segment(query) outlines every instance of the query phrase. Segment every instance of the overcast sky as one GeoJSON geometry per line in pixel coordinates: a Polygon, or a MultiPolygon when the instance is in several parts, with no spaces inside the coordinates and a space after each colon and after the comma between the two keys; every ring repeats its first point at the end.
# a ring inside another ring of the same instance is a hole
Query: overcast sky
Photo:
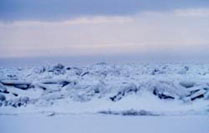
{"type": "Polygon", "coordinates": [[[0,0],[0,58],[11,57],[25,57],[72,56],[94,56],[139,55],[153,56],[157,55],[162,56],[178,55],[185,56],[209,56],[209,1],[205,0],[0,0]]]}

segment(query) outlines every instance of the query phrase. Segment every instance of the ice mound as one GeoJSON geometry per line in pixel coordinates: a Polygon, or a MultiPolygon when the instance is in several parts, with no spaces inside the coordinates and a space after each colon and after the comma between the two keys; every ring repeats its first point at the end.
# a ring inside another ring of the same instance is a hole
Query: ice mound
{"type": "Polygon", "coordinates": [[[128,64],[120,65],[101,63],[96,64],[83,67],[65,66],[61,64],[46,66],[22,68],[0,68],[0,112],[6,113],[8,108],[13,108],[11,112],[22,111],[36,111],[51,110],[69,112],[77,111],[82,112],[96,112],[113,109],[109,111],[114,113],[114,109],[128,110],[133,109],[132,113],[140,114],[140,110],[167,111],[172,111],[169,105],[179,106],[176,111],[208,111],[209,89],[209,65],[181,64],[128,64]],[[148,93],[149,97],[145,97],[143,96],[148,93]],[[146,101],[151,105],[148,108],[146,101]],[[150,108],[152,104],[154,108],[150,108]],[[89,106],[88,110],[85,106],[89,106]]]}

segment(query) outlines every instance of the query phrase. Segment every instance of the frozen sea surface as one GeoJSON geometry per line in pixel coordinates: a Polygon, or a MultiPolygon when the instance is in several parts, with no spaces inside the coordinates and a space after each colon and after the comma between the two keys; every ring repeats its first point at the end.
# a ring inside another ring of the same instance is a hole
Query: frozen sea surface
{"type": "Polygon", "coordinates": [[[0,133],[209,133],[209,64],[134,64],[118,65],[102,63],[95,64],[83,67],[67,66],[60,64],[35,67],[0,67],[0,133]]]}
{"type": "Polygon", "coordinates": [[[209,133],[209,127],[208,125],[209,121],[209,116],[204,116],[200,115],[192,116],[134,116],[136,117],[129,116],[123,117],[125,116],[117,116],[95,115],[57,115],[52,117],[40,115],[28,115],[24,115],[11,116],[5,115],[0,116],[0,125],[1,133],[209,133]]]}

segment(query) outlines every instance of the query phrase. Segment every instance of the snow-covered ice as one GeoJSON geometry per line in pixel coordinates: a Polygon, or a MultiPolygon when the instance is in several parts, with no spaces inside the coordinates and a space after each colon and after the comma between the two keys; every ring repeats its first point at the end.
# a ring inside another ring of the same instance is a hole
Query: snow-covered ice
{"type": "Polygon", "coordinates": [[[64,133],[70,132],[81,133],[86,132],[90,133],[103,132],[115,133],[140,132],[152,133],[156,132],[163,133],[209,133],[209,124],[209,65],[205,64],[128,64],[120,65],[101,63],[82,67],[74,66],[65,66],[61,64],[30,67],[0,67],[0,125],[1,133],[9,133],[14,132],[18,133],[35,132],[44,133],[48,132],[53,133],[61,132],[64,133]]]}
{"type": "Polygon", "coordinates": [[[179,115],[184,114],[188,115],[193,114],[208,114],[209,106],[209,65],[205,64],[200,65],[198,64],[126,64],[120,65],[101,63],[81,67],[75,66],[65,66],[61,64],[35,67],[14,67],[0,68],[0,114],[13,114],[45,112],[66,113],[82,114],[89,113],[118,114],[122,114],[125,112],[132,112],[132,114],[142,114],[139,112],[147,112],[148,114],[161,115],[179,115]]]}

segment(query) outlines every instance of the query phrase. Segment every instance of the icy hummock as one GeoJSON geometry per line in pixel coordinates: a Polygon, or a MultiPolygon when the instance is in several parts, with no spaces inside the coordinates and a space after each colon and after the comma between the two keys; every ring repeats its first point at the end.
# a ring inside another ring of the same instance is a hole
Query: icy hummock
{"type": "Polygon", "coordinates": [[[65,66],[61,64],[40,66],[38,67],[21,67],[0,68],[0,113],[3,114],[39,113],[45,113],[50,115],[68,113],[76,114],[85,113],[95,113],[117,115],[171,115],[194,114],[208,114],[209,110],[209,65],[205,64],[201,65],[197,64],[119,64],[121,65],[102,63],[95,64],[81,67],[75,66],[65,66]]]}

